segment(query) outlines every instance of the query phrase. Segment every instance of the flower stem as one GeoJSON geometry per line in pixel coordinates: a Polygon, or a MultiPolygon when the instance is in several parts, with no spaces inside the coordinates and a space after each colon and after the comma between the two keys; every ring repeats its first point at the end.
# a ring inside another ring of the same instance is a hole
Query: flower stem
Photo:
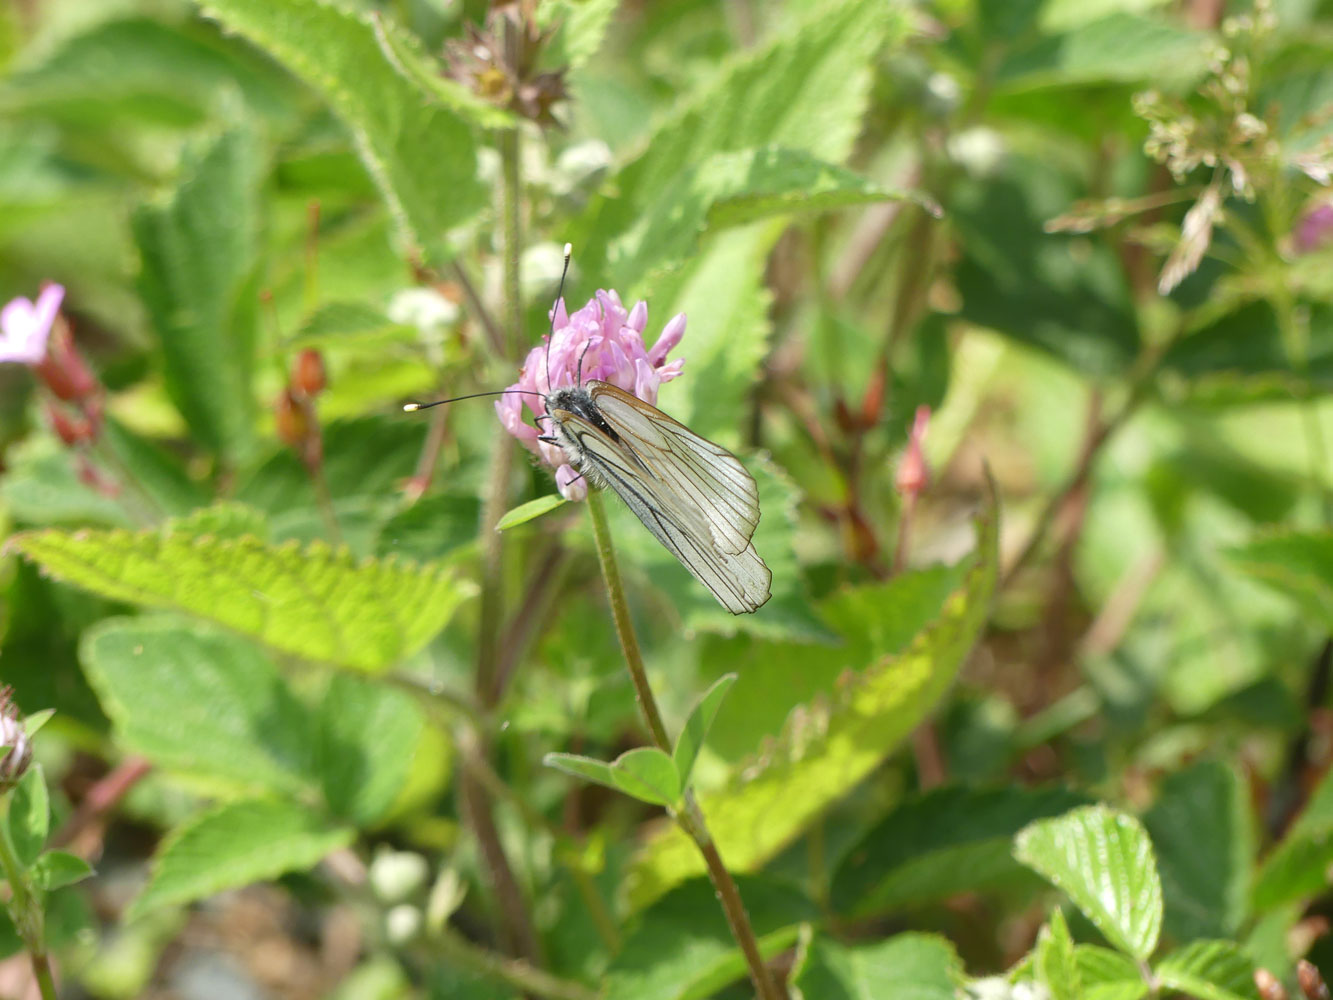
{"type": "MultiPolygon", "coordinates": [[[[33,893],[26,872],[11,848],[7,836],[0,834],[0,870],[10,888],[10,899],[7,905],[14,924],[29,954],[33,972],[43,1000],[57,1000],[57,993],[44,939],[44,917],[41,900],[33,893]]],[[[0,799],[0,824],[7,824],[10,796],[7,794],[0,799]]]]}
{"type": "Polygon", "coordinates": [[[644,664],[630,616],[601,495],[597,490],[590,490],[586,501],[592,521],[598,557],[607,590],[617,634],[636,693],[636,699],[643,715],[654,744],[666,753],[671,753],[672,747],[648,681],[644,664]]]}
{"type": "MultiPolygon", "coordinates": [[[[598,491],[590,490],[587,500],[598,554],[619,641],[635,688],[637,700],[656,747],[669,755],[672,747],[650,686],[628,608],[602,499],[598,491]]],[[[774,983],[765,964],[737,886],[723,862],[692,792],[687,789],[684,796],[684,808],[675,812],[675,821],[693,840],[703,857],[732,933],[745,958],[759,1000],[782,1000],[782,994],[774,983]]]]}

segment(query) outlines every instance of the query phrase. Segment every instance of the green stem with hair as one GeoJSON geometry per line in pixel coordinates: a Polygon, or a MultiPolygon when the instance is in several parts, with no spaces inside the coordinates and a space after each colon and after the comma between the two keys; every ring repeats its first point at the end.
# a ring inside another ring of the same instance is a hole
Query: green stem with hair
{"type": "Polygon", "coordinates": [[[0,800],[0,853],[0,868],[10,888],[10,899],[7,905],[15,927],[29,954],[34,976],[43,1000],[57,1000],[57,993],[48,954],[45,947],[44,918],[42,901],[32,887],[26,871],[11,847],[7,833],[11,794],[7,793],[0,800]]]}
{"type": "MultiPolygon", "coordinates": [[[[725,865],[691,790],[686,789],[682,808],[672,813],[676,823],[695,843],[703,858],[734,938],[741,949],[759,1000],[782,1000],[783,995],[774,982],[760,952],[757,939],[735,882],[725,865]]],[[[593,527],[596,547],[618,637],[635,690],[637,701],[655,746],[669,755],[672,747],[648,679],[627,603],[601,495],[597,490],[590,490],[587,503],[593,527]]]]}

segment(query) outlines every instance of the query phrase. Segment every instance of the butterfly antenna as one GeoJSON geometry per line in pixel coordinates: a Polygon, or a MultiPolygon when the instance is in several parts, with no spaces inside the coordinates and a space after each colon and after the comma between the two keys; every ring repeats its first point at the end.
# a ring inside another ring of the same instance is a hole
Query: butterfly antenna
{"type": "Polygon", "coordinates": [[[552,308],[545,351],[545,366],[547,378],[548,392],[552,390],[549,366],[549,355],[554,333],[554,317],[559,305],[563,298],[563,291],[572,254],[572,244],[566,243],[564,247],[564,261],[555,304],[552,308]]]}
{"type": "Polygon", "coordinates": [[[471,399],[509,394],[519,394],[534,395],[545,399],[542,393],[530,391],[508,389],[510,390],[490,391],[464,395],[426,403],[416,402],[409,402],[402,407],[405,412],[413,412],[430,408],[448,403],[471,399]]]}

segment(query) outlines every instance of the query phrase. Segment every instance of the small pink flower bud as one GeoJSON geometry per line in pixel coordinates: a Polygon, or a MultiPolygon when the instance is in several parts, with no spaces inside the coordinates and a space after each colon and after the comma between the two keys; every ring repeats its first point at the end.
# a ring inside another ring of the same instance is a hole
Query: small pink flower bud
{"type": "Polygon", "coordinates": [[[1297,978],[1302,991],[1307,1000],[1329,1000],[1330,994],[1329,988],[1318,968],[1307,960],[1302,959],[1297,964],[1297,978]]]}
{"type": "Polygon", "coordinates": [[[919,406],[916,412],[906,451],[899,465],[895,481],[896,490],[905,496],[915,497],[925,489],[929,480],[929,471],[926,465],[922,451],[922,443],[927,430],[931,412],[929,406],[919,406]]]}
{"type": "Polygon", "coordinates": [[[327,387],[327,379],[324,365],[320,351],[308,347],[299,353],[293,365],[291,379],[292,387],[309,398],[315,397],[327,387]]]}
{"type": "Polygon", "coordinates": [[[1288,1000],[1286,989],[1278,978],[1270,971],[1262,966],[1254,970],[1254,982],[1262,1000],[1288,1000]]]}

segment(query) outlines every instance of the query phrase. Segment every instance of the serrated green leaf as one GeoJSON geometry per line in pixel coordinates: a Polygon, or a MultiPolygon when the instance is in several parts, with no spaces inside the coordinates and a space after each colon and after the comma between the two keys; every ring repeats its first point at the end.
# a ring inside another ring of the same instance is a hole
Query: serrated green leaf
{"type": "Polygon", "coordinates": [[[602,761],[578,755],[563,753],[547,753],[543,758],[543,762],[546,766],[554,768],[576,777],[599,784],[617,791],[621,790],[612,773],[611,765],[602,761]]]}
{"type": "Polygon", "coordinates": [[[794,970],[791,984],[793,1000],[868,1000],[872,998],[909,998],[913,1000],[953,1000],[963,977],[962,963],[952,944],[942,937],[907,932],[876,943],[849,947],[819,936],[810,944],[798,968],[794,970]]]}
{"type": "Polygon", "coordinates": [[[1161,984],[1202,1000],[1260,1000],[1260,995],[1254,981],[1254,965],[1241,946],[1232,941],[1200,940],[1166,956],[1154,968],[1154,974],[1161,984]]]}
{"type": "Polygon", "coordinates": [[[7,823],[7,830],[10,842],[21,865],[30,866],[42,852],[49,830],[50,814],[49,797],[41,764],[34,763],[22,776],[10,794],[7,823]]]}
{"type": "Polygon", "coordinates": [[[643,801],[658,805],[671,806],[680,799],[681,787],[674,763],[669,755],[655,747],[642,747],[626,751],[611,764],[611,776],[620,790],[643,801]]]}
{"type": "Polygon", "coordinates": [[[1046,986],[1054,1000],[1081,1000],[1083,995],[1080,974],[1075,953],[1075,947],[1062,911],[1057,908],[1053,912],[1047,925],[1043,928],[1036,945],[1033,964],[1038,980],[1046,986]]]}
{"type": "Polygon", "coordinates": [[[1165,902],[1164,931],[1177,941],[1234,935],[1248,916],[1249,892],[1256,838],[1248,785],[1234,769],[1220,762],[1204,761],[1164,779],[1157,802],[1143,818],[1156,852],[1165,902]]]}
{"type": "Polygon", "coordinates": [[[1229,558],[1247,574],[1295,601],[1307,615],[1313,616],[1327,627],[1333,627],[1333,533],[1283,530],[1271,533],[1242,546],[1234,547],[1228,551],[1229,558]]]}
{"type": "Polygon", "coordinates": [[[1019,830],[1037,818],[1056,816],[1087,802],[1086,797],[1061,789],[1010,788],[989,790],[947,786],[910,798],[892,811],[851,846],[833,878],[830,896],[836,911],[865,917],[961,893],[1011,884],[1018,878],[1032,878],[1012,857],[1012,839],[1019,830]]]}
{"type": "Polygon", "coordinates": [[[656,270],[672,270],[695,255],[703,234],[797,212],[815,212],[909,197],[905,193],[886,190],[861,175],[818,159],[805,151],[770,147],[717,153],[679,173],[641,216],[607,248],[610,280],[617,287],[634,287],[656,270]]]}
{"type": "Polygon", "coordinates": [[[1162,923],[1162,890],[1151,841],[1139,820],[1101,805],[1083,807],[1058,818],[1036,821],[1015,837],[1015,856],[1063,891],[1112,944],[1140,960],[1147,960],[1156,946],[1162,923]]]}
{"type": "Polygon", "coordinates": [[[83,634],[80,655],[84,669],[114,727],[120,744],[163,768],[206,782],[220,782],[225,788],[299,795],[312,791],[310,723],[304,706],[290,694],[276,667],[251,642],[164,616],[107,619],[83,634]]]}
{"type": "Polygon", "coordinates": [[[247,505],[231,501],[221,501],[206,507],[201,507],[186,516],[173,519],[166,526],[168,531],[203,537],[234,539],[250,537],[266,540],[269,534],[268,519],[263,512],[247,505]]]}
{"type": "Polygon", "coordinates": [[[94,874],[93,868],[83,859],[73,854],[58,850],[51,850],[45,852],[38,857],[30,869],[30,874],[35,884],[44,891],[52,891],[78,882],[94,874]]]}
{"type": "Polygon", "coordinates": [[[326,302],[303,321],[301,326],[288,345],[293,348],[316,347],[332,347],[379,348],[394,344],[419,342],[420,334],[415,327],[395,322],[378,309],[363,302],[326,302]]]}
{"type": "MultiPolygon", "coordinates": [[[[948,688],[986,618],[996,579],[997,512],[993,495],[977,523],[977,557],[960,590],[951,596],[939,617],[899,656],[885,656],[839,690],[830,703],[807,706],[795,713],[774,744],[762,757],[737,768],[731,781],[715,792],[700,796],[700,804],[721,853],[733,871],[752,871],[784,846],[831,803],[856,785],[915,727],[948,688]]],[[[703,868],[694,846],[680,831],[669,831],[651,840],[639,854],[627,880],[630,903],[638,908],[703,868]]]]}
{"type": "MultiPolygon", "coordinates": [[[[605,1000],[706,1000],[731,982],[744,978],[746,966],[707,879],[699,878],[670,892],[638,917],[607,970],[602,987],[605,1000]]],[[[763,956],[771,957],[795,942],[800,924],[818,918],[815,909],[804,895],[785,885],[755,877],[739,876],[736,881],[763,956]]]]}
{"type": "Polygon", "coordinates": [[[412,566],[388,560],[354,561],[349,554],[316,542],[302,549],[290,544],[275,548],[251,537],[228,539],[170,529],[159,532],[91,531],[72,534],[51,530],[17,536],[9,543],[50,574],[107,597],[211,620],[290,655],[366,671],[382,670],[415,652],[439,631],[474,588],[438,565],[412,566]]]}
{"type": "Polygon", "coordinates": [[[315,721],[318,737],[317,769],[324,791],[324,797],[334,815],[362,827],[375,822],[387,813],[407,781],[422,734],[423,722],[420,710],[408,694],[356,676],[341,674],[333,676],[319,704],[315,721]]]}
{"type": "Polygon", "coordinates": [[[198,440],[233,461],[252,446],[256,410],[251,384],[256,340],[259,227],[259,155],[253,135],[236,126],[206,143],[190,146],[182,170],[183,182],[165,203],[141,207],[134,215],[133,228],[141,260],[139,287],[160,346],[166,391],[198,440]]]}
{"type": "Polygon", "coordinates": [[[620,0],[553,0],[539,6],[537,10],[538,23],[544,30],[556,25],[556,33],[549,44],[548,57],[552,65],[567,66],[572,70],[580,68],[598,51],[620,0]]]}
{"type": "Polygon", "coordinates": [[[558,494],[550,494],[524,503],[504,514],[496,524],[496,531],[503,531],[528,522],[563,505],[567,502],[565,498],[558,494]]]}
{"type": "Polygon", "coordinates": [[[230,803],[202,813],[171,832],[163,842],[155,856],[148,883],[126,913],[130,921],[158,907],[184,904],[222,891],[311,867],[332,851],[351,843],[355,833],[350,829],[330,829],[308,809],[294,803],[261,800],[230,803]]]}
{"type": "Polygon", "coordinates": [[[1075,955],[1084,992],[1085,1000],[1138,1000],[1147,995],[1151,988],[1133,959],[1118,952],[1100,946],[1080,944],[1075,946],[1075,955]]]}
{"type": "Polygon", "coordinates": [[[210,0],[202,6],[205,13],[264,48],[321,94],[356,136],[359,153],[397,221],[410,254],[425,255],[431,263],[449,259],[443,235],[483,207],[486,194],[476,175],[475,140],[471,129],[456,111],[422,99],[419,81],[406,79],[384,56],[369,17],[316,0],[289,0],[275,5],[263,0],[210,0]]]}
{"type": "Polygon", "coordinates": [[[714,154],[772,146],[807,152],[837,164],[849,154],[869,93],[872,57],[889,36],[906,26],[904,11],[875,0],[848,0],[824,5],[817,13],[756,51],[741,53],[709,81],[677,104],[674,113],[657,127],[640,155],[616,174],[607,185],[608,194],[595,201],[576,225],[574,241],[583,251],[582,268],[596,275],[601,269],[596,250],[635,225],[675,179],[714,154]]]}
{"type": "Polygon", "coordinates": [[[672,755],[681,788],[687,788],[694,764],[725,697],[737,679],[736,673],[729,673],[722,676],[700,697],[689,714],[678,738],[672,755]]]}

